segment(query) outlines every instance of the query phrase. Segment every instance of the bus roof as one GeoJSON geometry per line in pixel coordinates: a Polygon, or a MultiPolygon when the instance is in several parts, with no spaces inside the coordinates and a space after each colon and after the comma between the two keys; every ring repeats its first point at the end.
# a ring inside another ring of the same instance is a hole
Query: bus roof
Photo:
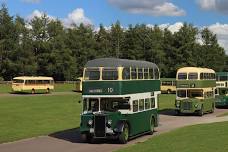
{"type": "Polygon", "coordinates": [[[20,77],[15,77],[12,79],[26,80],[53,80],[53,78],[52,77],[38,76],[18,76],[20,77]]]}
{"type": "Polygon", "coordinates": [[[143,67],[150,68],[156,68],[158,69],[157,65],[153,63],[146,61],[131,60],[125,59],[109,58],[98,58],[100,59],[96,59],[88,61],[85,66],[86,68],[91,67],[132,67],[145,68],[143,67]]]}
{"type": "Polygon", "coordinates": [[[186,73],[191,72],[196,72],[201,73],[199,72],[208,73],[215,73],[215,71],[211,69],[206,68],[194,67],[185,67],[178,69],[177,73],[181,73],[188,72],[186,73]]]}

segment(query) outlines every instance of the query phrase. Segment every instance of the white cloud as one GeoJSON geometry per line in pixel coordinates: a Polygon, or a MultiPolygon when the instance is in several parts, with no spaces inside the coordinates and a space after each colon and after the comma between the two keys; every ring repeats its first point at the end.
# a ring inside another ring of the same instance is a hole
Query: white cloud
{"type": "Polygon", "coordinates": [[[49,19],[54,20],[56,19],[56,17],[49,15],[44,12],[38,10],[34,10],[31,14],[26,17],[26,19],[30,21],[35,17],[41,18],[45,13],[49,19]]]}
{"type": "MultiPolygon", "coordinates": [[[[78,8],[76,9],[70,13],[68,15],[66,18],[60,19],[65,27],[68,28],[72,27],[73,23],[74,24],[78,25],[82,23],[86,25],[91,25],[92,23],[92,22],[89,18],[85,16],[84,11],[82,8],[78,8]]],[[[26,17],[27,20],[30,21],[35,17],[39,17],[39,18],[43,16],[45,13],[48,17],[48,18],[52,20],[56,20],[58,18],[53,16],[52,16],[43,12],[38,10],[34,10],[31,14],[26,17]]]]}
{"type": "Polygon", "coordinates": [[[22,2],[27,3],[40,3],[42,1],[40,0],[21,0],[22,2]]]}
{"type": "Polygon", "coordinates": [[[182,26],[183,28],[183,23],[181,22],[177,22],[173,24],[165,23],[167,24],[162,24],[158,25],[160,29],[164,30],[164,29],[168,28],[167,29],[173,33],[178,32],[179,31],[182,26]]]}
{"type": "Polygon", "coordinates": [[[168,0],[108,0],[110,3],[118,7],[123,10],[125,10],[131,13],[138,14],[142,14],[154,16],[182,16],[186,15],[186,12],[182,9],[172,3],[168,2],[168,0]]]}
{"type": "Polygon", "coordinates": [[[210,11],[210,10],[219,12],[224,14],[228,14],[228,1],[226,0],[197,0],[197,2],[199,5],[201,9],[205,10],[210,11]]]}
{"type": "Polygon", "coordinates": [[[62,20],[64,24],[65,27],[70,27],[74,24],[78,25],[82,23],[86,25],[90,25],[92,24],[91,20],[87,17],[85,16],[84,11],[82,8],[78,8],[72,11],[72,12],[68,14],[67,18],[65,18],[62,20]]]}
{"type": "Polygon", "coordinates": [[[208,26],[208,29],[213,32],[213,33],[217,35],[218,43],[226,50],[226,54],[228,54],[228,24],[223,24],[218,23],[208,26]]]}

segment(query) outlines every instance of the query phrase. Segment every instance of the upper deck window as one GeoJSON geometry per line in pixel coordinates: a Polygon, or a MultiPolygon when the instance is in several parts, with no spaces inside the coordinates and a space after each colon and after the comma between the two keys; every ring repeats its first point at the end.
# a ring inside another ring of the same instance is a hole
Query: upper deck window
{"type": "Polygon", "coordinates": [[[144,68],[144,79],[148,79],[149,77],[149,69],[148,68],[144,68]]]}
{"type": "Polygon", "coordinates": [[[100,72],[99,68],[94,68],[92,69],[86,69],[85,72],[84,79],[87,80],[99,80],[100,78],[100,72]]]}
{"type": "Polygon", "coordinates": [[[102,71],[102,80],[117,80],[118,78],[118,70],[115,68],[104,68],[102,71]]]}
{"type": "Polygon", "coordinates": [[[189,73],[188,75],[188,79],[191,80],[197,80],[198,78],[198,73],[189,73]]]}
{"type": "Polygon", "coordinates": [[[186,80],[187,78],[187,73],[179,73],[178,75],[178,79],[181,80],[186,80]]]}
{"type": "Polygon", "coordinates": [[[131,78],[133,79],[137,79],[137,69],[136,68],[132,68],[131,71],[131,78]]]}
{"type": "Polygon", "coordinates": [[[13,79],[13,83],[24,83],[24,80],[18,79],[13,79]]]}
{"type": "Polygon", "coordinates": [[[122,74],[123,79],[125,80],[129,80],[130,78],[130,68],[124,68],[122,74]]]}
{"type": "Polygon", "coordinates": [[[138,69],[138,79],[143,79],[143,69],[138,69]]]}
{"type": "Polygon", "coordinates": [[[159,77],[160,77],[158,68],[156,68],[155,67],[154,72],[155,79],[159,79],[159,77]]]}

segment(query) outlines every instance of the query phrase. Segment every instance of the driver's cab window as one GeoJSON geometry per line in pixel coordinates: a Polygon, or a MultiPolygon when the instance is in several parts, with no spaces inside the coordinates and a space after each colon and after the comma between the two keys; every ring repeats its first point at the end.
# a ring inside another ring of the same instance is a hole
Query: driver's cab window
{"type": "Polygon", "coordinates": [[[84,99],[83,104],[83,111],[86,112],[94,112],[99,111],[99,100],[97,99],[84,99]]]}

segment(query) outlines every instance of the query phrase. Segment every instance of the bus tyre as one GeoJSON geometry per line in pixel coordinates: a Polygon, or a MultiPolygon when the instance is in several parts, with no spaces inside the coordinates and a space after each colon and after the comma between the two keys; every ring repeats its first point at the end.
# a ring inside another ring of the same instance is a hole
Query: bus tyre
{"type": "Polygon", "coordinates": [[[125,123],[123,127],[123,131],[120,133],[119,138],[119,142],[122,144],[126,144],[128,140],[129,136],[129,129],[127,124],[125,123]]]}
{"type": "Polygon", "coordinates": [[[80,138],[82,142],[91,142],[91,136],[90,135],[86,133],[82,133],[81,135],[80,133],[80,138]]]}
{"type": "Polygon", "coordinates": [[[153,117],[151,117],[150,126],[150,130],[149,134],[152,135],[154,133],[155,121],[153,117]]]}
{"type": "Polygon", "coordinates": [[[35,94],[35,89],[32,89],[32,94],[35,94]]]}
{"type": "Polygon", "coordinates": [[[175,113],[178,117],[181,113],[180,110],[175,110],[175,113]]]}
{"type": "Polygon", "coordinates": [[[212,104],[212,108],[211,113],[214,113],[215,106],[213,105],[215,104],[212,104]]]}
{"type": "Polygon", "coordinates": [[[49,94],[50,93],[50,89],[48,88],[47,88],[46,93],[49,94]]]}
{"type": "Polygon", "coordinates": [[[203,116],[204,114],[204,109],[202,104],[201,108],[198,113],[199,116],[203,116]]]}

